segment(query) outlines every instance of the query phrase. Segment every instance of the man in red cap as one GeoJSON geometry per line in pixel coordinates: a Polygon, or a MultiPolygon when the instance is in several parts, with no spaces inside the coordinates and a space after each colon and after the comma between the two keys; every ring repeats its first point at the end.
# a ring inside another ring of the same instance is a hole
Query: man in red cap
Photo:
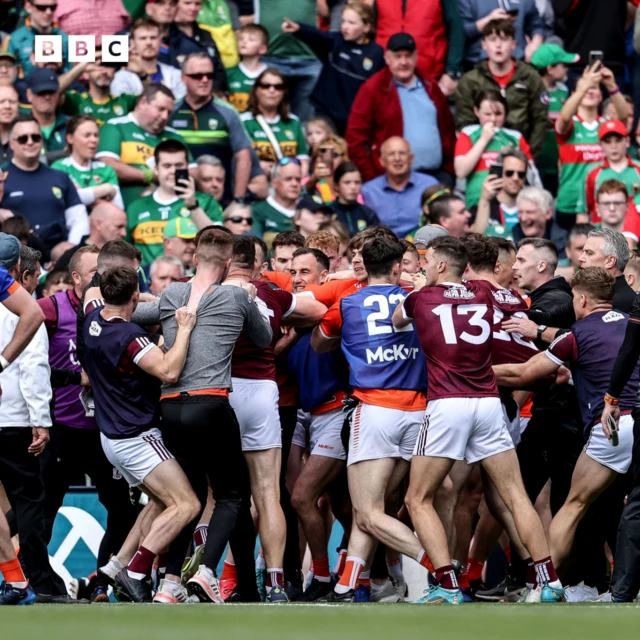
{"type": "Polygon", "coordinates": [[[599,224],[601,220],[597,205],[597,190],[604,181],[614,179],[624,183],[630,196],[629,203],[633,210],[629,215],[638,215],[630,200],[640,192],[640,165],[634,162],[627,153],[630,141],[626,127],[620,120],[609,120],[602,123],[599,128],[598,135],[601,148],[605,157],[604,161],[589,172],[585,184],[585,212],[593,224],[599,224]]]}

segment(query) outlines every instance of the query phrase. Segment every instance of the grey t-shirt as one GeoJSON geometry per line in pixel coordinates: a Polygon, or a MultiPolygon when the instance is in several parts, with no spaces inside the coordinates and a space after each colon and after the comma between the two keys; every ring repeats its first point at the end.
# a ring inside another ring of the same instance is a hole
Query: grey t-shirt
{"type": "MultiPolygon", "coordinates": [[[[176,385],[163,385],[163,394],[209,389],[232,389],[231,378],[231,359],[236,340],[243,328],[258,347],[264,348],[271,343],[272,333],[269,321],[261,312],[251,296],[242,287],[213,285],[203,294],[197,309],[197,322],[191,334],[186,364],[176,385]]],[[[161,324],[167,350],[174,344],[178,327],[175,317],[175,310],[187,305],[191,292],[191,283],[173,283],[166,288],[157,302],[139,303],[132,320],[141,325],[161,324]]]]}

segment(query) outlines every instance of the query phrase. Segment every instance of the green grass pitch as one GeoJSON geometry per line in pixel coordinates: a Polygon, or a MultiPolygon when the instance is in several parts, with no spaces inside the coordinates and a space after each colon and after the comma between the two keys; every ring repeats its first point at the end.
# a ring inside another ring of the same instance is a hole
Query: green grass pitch
{"type": "Polygon", "coordinates": [[[204,639],[227,640],[330,640],[351,638],[401,640],[501,640],[552,640],[623,640],[640,638],[640,607],[633,605],[570,605],[468,604],[457,606],[379,605],[119,605],[1,607],[0,612],[0,638],[63,640],[184,640],[204,639]]]}

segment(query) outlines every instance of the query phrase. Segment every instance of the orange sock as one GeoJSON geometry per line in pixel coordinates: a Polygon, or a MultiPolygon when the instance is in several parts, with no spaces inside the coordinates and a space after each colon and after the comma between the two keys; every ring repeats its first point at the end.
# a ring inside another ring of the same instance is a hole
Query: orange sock
{"type": "Polygon", "coordinates": [[[428,556],[424,550],[421,551],[417,559],[418,563],[422,566],[428,569],[429,572],[433,574],[435,569],[428,556]]]}
{"type": "Polygon", "coordinates": [[[349,589],[356,589],[357,580],[365,565],[365,561],[356,557],[348,556],[345,564],[345,568],[337,586],[339,586],[345,589],[345,591],[335,589],[339,592],[344,592],[349,589]]]}
{"type": "Polygon", "coordinates": [[[469,557],[468,562],[466,573],[469,581],[480,580],[482,579],[482,573],[484,566],[484,562],[482,562],[473,558],[469,557]]]}
{"type": "Polygon", "coordinates": [[[0,564],[0,573],[2,573],[4,580],[8,583],[17,583],[28,582],[22,570],[19,560],[15,557],[14,559],[0,564]]]}
{"type": "Polygon", "coordinates": [[[221,575],[220,580],[232,580],[237,581],[237,574],[235,564],[230,564],[229,562],[225,561],[223,566],[223,570],[221,575]]]}
{"type": "Polygon", "coordinates": [[[317,559],[312,559],[312,566],[315,579],[322,578],[329,580],[330,576],[329,565],[329,560],[327,556],[323,558],[317,559]]]}

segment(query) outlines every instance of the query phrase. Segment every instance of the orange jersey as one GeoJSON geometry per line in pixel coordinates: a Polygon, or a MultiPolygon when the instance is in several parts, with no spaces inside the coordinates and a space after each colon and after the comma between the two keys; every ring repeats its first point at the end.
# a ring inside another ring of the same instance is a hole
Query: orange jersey
{"type": "Polygon", "coordinates": [[[267,271],[262,274],[262,278],[277,285],[279,287],[287,291],[292,292],[292,279],[290,274],[282,272],[267,271]]]}
{"type": "Polygon", "coordinates": [[[308,285],[303,292],[310,292],[316,300],[320,302],[329,308],[341,299],[366,286],[355,279],[347,280],[333,280],[320,285],[308,285]]]}

